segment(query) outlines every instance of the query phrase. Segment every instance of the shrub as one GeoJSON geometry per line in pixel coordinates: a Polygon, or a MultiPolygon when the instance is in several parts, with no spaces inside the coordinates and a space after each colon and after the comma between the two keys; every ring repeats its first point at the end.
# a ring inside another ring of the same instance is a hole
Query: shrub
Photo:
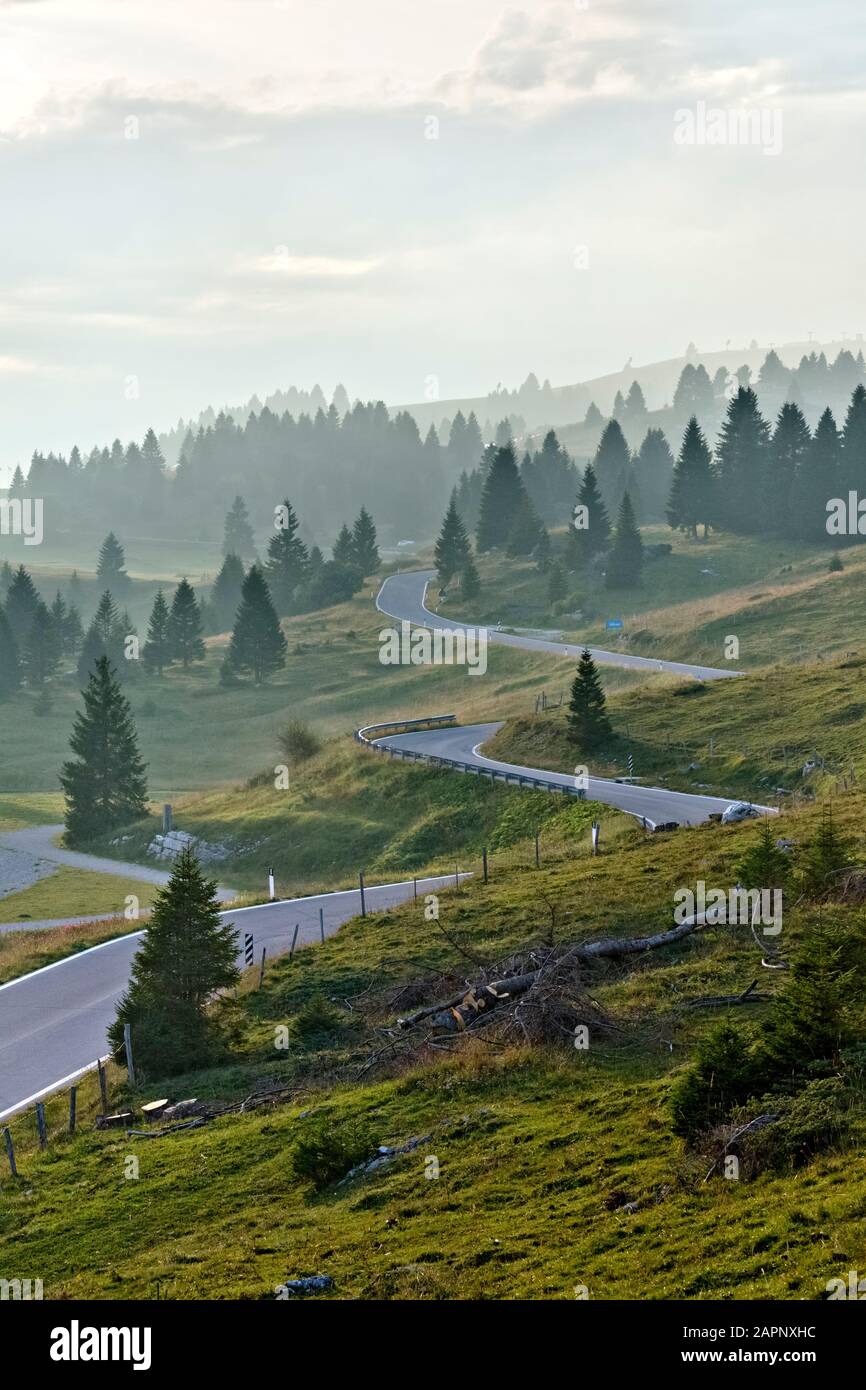
{"type": "Polygon", "coordinates": [[[368,1127],[359,1121],[347,1121],[335,1128],[333,1120],[324,1117],[305,1124],[303,1136],[296,1142],[291,1154],[291,1166],[293,1174],[302,1181],[309,1181],[316,1191],[321,1191],[346,1175],[351,1169],[372,1156],[376,1146],[368,1127]]]}
{"type": "Polygon", "coordinates": [[[674,1132],[690,1141],[725,1118],[735,1106],[743,1103],[753,1092],[757,1078],[756,1068],[748,1045],[741,1035],[728,1023],[721,1023],[699,1043],[695,1062],[676,1082],[671,1093],[671,1111],[674,1132]]]}
{"type": "Polygon", "coordinates": [[[316,992],[304,1003],[293,1018],[291,1026],[294,1036],[306,1042],[314,1042],[332,1037],[343,1027],[343,1018],[339,1011],[333,1007],[321,992],[316,992]]]}
{"type": "Polygon", "coordinates": [[[831,559],[828,565],[828,572],[832,573],[843,572],[844,567],[842,560],[838,555],[834,555],[831,559]]]}
{"type": "Polygon", "coordinates": [[[321,742],[309,725],[299,720],[292,720],[287,725],[278,738],[280,748],[289,765],[302,763],[320,752],[321,742]]]}

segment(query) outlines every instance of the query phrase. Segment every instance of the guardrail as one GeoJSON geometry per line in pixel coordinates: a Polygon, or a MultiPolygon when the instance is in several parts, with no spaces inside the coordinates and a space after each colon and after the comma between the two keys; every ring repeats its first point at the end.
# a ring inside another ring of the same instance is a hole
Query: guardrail
{"type": "Polygon", "coordinates": [[[430,766],[448,767],[469,775],[489,778],[492,783],[499,780],[508,785],[539,789],[549,792],[557,792],[583,801],[586,797],[585,789],[553,782],[526,774],[508,772],[438,755],[421,753],[414,750],[389,747],[376,741],[391,734],[440,727],[456,723],[456,715],[450,714],[412,720],[393,721],[364,727],[355,731],[354,737],[357,742],[368,748],[404,760],[424,763],[430,766]]]}

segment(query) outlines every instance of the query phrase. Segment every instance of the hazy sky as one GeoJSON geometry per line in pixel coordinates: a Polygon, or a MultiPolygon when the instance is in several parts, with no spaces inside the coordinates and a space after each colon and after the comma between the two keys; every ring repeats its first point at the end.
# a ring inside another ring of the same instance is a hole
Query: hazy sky
{"type": "Polygon", "coordinates": [[[506,5],[494,0],[11,0],[0,0],[0,246],[0,468],[27,458],[34,447],[64,449],[139,435],[204,407],[295,384],[402,401],[423,399],[434,379],[443,398],[519,383],[530,369],[557,384],[680,352],[691,338],[701,346],[852,333],[864,327],[863,22],[857,1],[580,0],[506,5]],[[678,144],[687,110],[700,126],[702,108],[752,111],[767,122],[756,144],[678,144]]]}

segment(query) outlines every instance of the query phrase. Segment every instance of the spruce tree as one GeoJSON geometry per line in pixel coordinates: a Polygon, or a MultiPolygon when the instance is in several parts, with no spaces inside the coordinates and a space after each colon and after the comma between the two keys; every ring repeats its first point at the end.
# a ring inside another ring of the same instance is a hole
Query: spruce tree
{"type": "Polygon", "coordinates": [[[847,411],[841,437],[841,455],[840,468],[843,492],[850,490],[856,491],[862,499],[866,494],[866,387],[861,383],[854,389],[847,411]]]}
{"type": "Polygon", "coordinates": [[[612,730],[606,711],[606,703],[603,688],[595,665],[588,649],[584,649],[579,660],[576,674],[572,684],[567,722],[570,739],[584,749],[591,750],[611,738],[612,730]]]}
{"type": "Polygon", "coordinates": [[[150,616],[146,640],[142,652],[142,658],[146,667],[162,678],[165,667],[173,660],[169,609],[161,588],[155,597],[150,616]]]}
{"type": "Polygon", "coordinates": [[[636,523],[629,493],[625,491],[621,501],[613,543],[608,556],[605,583],[608,588],[623,588],[634,587],[640,584],[643,562],[643,543],[636,523]]]}
{"type": "Polygon", "coordinates": [[[715,481],[712,469],[711,452],[696,417],[692,416],[687,424],[681,448],[675,464],[666,512],[667,519],[671,527],[685,531],[696,538],[698,525],[703,525],[705,538],[716,509],[715,498],[715,481]]]}
{"type": "Polygon", "coordinates": [[[243,561],[237,555],[229,554],[225,558],[210,594],[210,610],[215,632],[223,632],[232,628],[240,601],[244,575],[243,561]]]}
{"type": "Polygon", "coordinates": [[[806,456],[802,459],[793,484],[789,520],[792,533],[808,540],[827,540],[827,502],[840,495],[841,440],[832,412],[828,407],[821,416],[806,456]]]}
{"type": "Polygon", "coordinates": [[[343,523],[332,550],[332,556],[334,563],[347,568],[355,567],[355,555],[352,534],[347,524],[343,523]]]}
{"type": "Polygon", "coordinates": [[[461,572],[460,583],[460,598],[466,601],[473,601],[480,596],[482,587],[478,570],[472,555],[468,553],[461,572]]]}
{"type": "Polygon", "coordinates": [[[0,700],[4,700],[17,690],[20,684],[20,667],[18,649],[11,627],[1,604],[0,607],[0,700]]]}
{"type": "Polygon", "coordinates": [[[376,528],[371,517],[363,505],[354,523],[352,535],[353,547],[353,562],[365,577],[376,572],[380,564],[380,556],[378,548],[376,528]]]}
{"type": "Polygon", "coordinates": [[[809,922],[792,958],[781,992],[772,1003],[758,1050],[767,1067],[786,1080],[792,1074],[807,1072],[810,1063],[819,1059],[833,1060],[842,1048],[863,1041],[864,968],[862,933],[848,924],[838,923],[823,913],[809,922]]]}
{"type": "Polygon", "coordinates": [[[225,519],[222,549],[223,555],[235,554],[242,559],[255,558],[255,541],[246,506],[242,497],[237,495],[225,519]]]}
{"type": "Polygon", "coordinates": [[[28,685],[33,689],[41,689],[44,683],[55,674],[60,661],[62,642],[60,633],[46,605],[40,599],[36,609],[24,650],[24,667],[28,685]]]}
{"type": "Polygon", "coordinates": [[[478,524],[476,534],[476,548],[480,554],[493,549],[505,549],[526,496],[517,465],[513,445],[507,444],[497,448],[483,483],[478,524]]]}
{"type": "Polygon", "coordinates": [[[850,842],[839,830],[835,823],[831,808],[825,807],[817,831],[804,848],[798,865],[801,888],[804,895],[817,901],[831,895],[838,886],[842,872],[851,867],[850,842]]]}
{"type": "Polygon", "coordinates": [[[264,578],[259,568],[253,564],[243,583],[241,600],[226,658],[226,670],[233,674],[250,673],[256,684],[261,684],[268,676],[285,665],[287,645],[264,578]]]}
{"type": "Polygon", "coordinates": [[[129,587],[130,581],[125,569],[125,556],[123,548],[114,533],[110,532],[103,542],[99,554],[97,566],[97,577],[101,585],[115,594],[121,594],[129,587]]]}
{"type": "Polygon", "coordinates": [[[83,692],[84,710],[76,714],[70,746],[75,758],[64,763],[59,777],[66,799],[66,842],[74,847],[147,815],[147,789],[144,764],[141,758],[129,704],[123,694],[107,658],[100,656],[83,692]]]}
{"type": "Polygon", "coordinates": [[[221,922],[216,884],[206,879],[193,852],[187,847],[175,861],[168,884],[157,894],[141,946],[133,960],[130,983],[118,1005],[116,1018],[108,1032],[110,1047],[119,1053],[123,1046],[125,1024],[130,1026],[136,1063],[143,1076],[153,1078],[208,1065],[223,1055],[225,1044],[213,1005],[214,995],[236,985],[240,973],[236,964],[237,942],[234,924],[221,922]]]}
{"type": "Polygon", "coordinates": [[[268,544],[267,558],[264,565],[264,573],[277,613],[287,615],[297,611],[297,592],[305,581],[309,560],[307,549],[298,534],[299,526],[298,518],[289,501],[284,499],[280,516],[280,524],[268,544]]]}
{"type": "Polygon", "coordinates": [[[19,652],[22,652],[26,643],[39,601],[39,596],[31,577],[22,564],[15,573],[8,589],[6,601],[6,615],[19,652]]]}
{"type": "Polygon", "coordinates": [[[583,567],[596,555],[606,550],[609,546],[611,530],[607,510],[602,499],[594,468],[588,463],[584,472],[578,492],[569,534],[567,561],[571,570],[583,567]]]}
{"type": "Polygon", "coordinates": [[[185,671],[193,661],[202,660],[206,654],[202,636],[203,626],[201,614],[194,590],[185,578],[175,590],[168,621],[168,645],[173,659],[181,662],[185,671]]]}
{"type": "Polygon", "coordinates": [[[666,515],[666,506],[673,476],[674,460],[668,441],[662,430],[654,428],[648,430],[638,452],[634,472],[639,480],[646,520],[661,521],[666,515]]]}
{"type": "Polygon", "coordinates": [[[68,603],[64,624],[63,635],[64,649],[65,653],[74,656],[79,651],[83,641],[83,627],[79,610],[73,602],[68,603]]]}
{"type": "Polygon", "coordinates": [[[547,533],[529,497],[524,489],[519,501],[507,542],[506,553],[512,557],[531,556],[542,543],[542,535],[547,533]]]}
{"type": "Polygon", "coordinates": [[[741,386],[730,402],[716,448],[719,514],[721,524],[735,533],[748,533],[759,529],[769,449],[769,428],[759,411],[757,397],[752,389],[741,386]]]}
{"type": "Polygon", "coordinates": [[[593,469],[604,504],[610,514],[618,507],[627,484],[631,463],[631,454],[621,427],[617,419],[611,419],[605,427],[592,463],[593,469]]]}
{"type": "Polygon", "coordinates": [[[89,679],[96,663],[100,657],[107,657],[117,676],[121,681],[125,681],[127,673],[124,649],[124,639],[127,634],[110,592],[106,591],[100,599],[95,616],[83,642],[78,664],[78,679],[83,683],[89,679]]]}
{"type": "Polygon", "coordinates": [[[765,817],[756,843],[751,846],[737,863],[735,872],[738,881],[745,889],[784,889],[791,875],[791,862],[787,854],[776,845],[770,818],[765,817]]]}
{"type": "Polygon", "coordinates": [[[794,487],[797,474],[807,463],[811,442],[811,434],[801,409],[794,402],[786,402],[780,409],[768,451],[763,494],[763,514],[767,519],[767,529],[782,534],[797,534],[791,509],[794,502],[794,487]]]}
{"type": "Polygon", "coordinates": [[[454,575],[462,571],[471,552],[468,536],[457,506],[456,490],[453,490],[434,550],[434,556],[440,587],[446,587],[454,575]]]}

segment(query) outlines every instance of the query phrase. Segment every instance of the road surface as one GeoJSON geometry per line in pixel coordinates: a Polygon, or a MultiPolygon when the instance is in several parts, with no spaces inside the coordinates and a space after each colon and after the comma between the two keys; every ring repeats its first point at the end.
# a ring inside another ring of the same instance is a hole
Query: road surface
{"type": "MultiPolygon", "coordinates": [[[[426,590],[437,572],[429,570],[395,574],[384,581],[376,599],[377,609],[387,616],[423,627],[456,631],[463,630],[478,631],[477,627],[432,611],[426,607],[426,590]]],[[[739,671],[655,659],[589,646],[590,653],[597,664],[642,671],[648,674],[663,673],[703,680],[729,679],[741,675],[739,671]]],[[[571,658],[579,657],[586,644],[570,644],[500,632],[494,627],[487,627],[489,642],[571,658]]]]}
{"type": "MultiPolygon", "coordinates": [[[[0,987],[0,1120],[66,1084],[93,1066],[97,1058],[107,1053],[106,1030],[115,1015],[115,1008],[128,983],[132,959],[138,948],[143,930],[94,947],[0,987]]],[[[237,926],[241,964],[244,933],[252,933],[256,965],[265,946],[271,956],[290,949],[296,922],[299,926],[298,945],[308,945],[320,939],[320,908],[323,912],[325,935],[330,935],[361,910],[359,889],[222,912],[222,917],[237,926]]],[[[367,911],[380,911],[412,898],[415,888],[413,880],[365,888],[367,911]]],[[[455,874],[418,880],[418,896],[455,885],[455,874]]],[[[388,931],[387,921],[382,922],[381,931],[388,931]]]]}

